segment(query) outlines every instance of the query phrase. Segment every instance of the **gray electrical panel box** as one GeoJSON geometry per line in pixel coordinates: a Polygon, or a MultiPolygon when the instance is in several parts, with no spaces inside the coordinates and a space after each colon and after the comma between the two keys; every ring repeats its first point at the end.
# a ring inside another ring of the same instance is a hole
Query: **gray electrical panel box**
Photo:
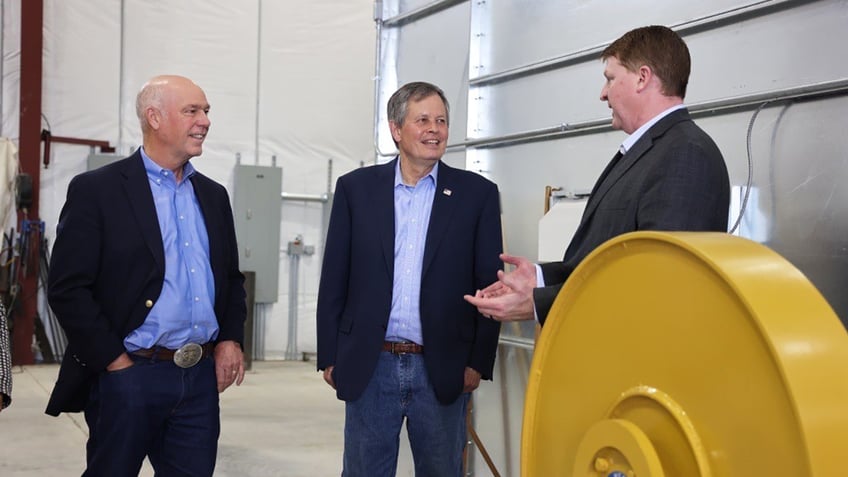
{"type": "Polygon", "coordinates": [[[255,272],[255,303],[270,303],[277,302],[280,253],[280,239],[282,176],[282,169],[278,167],[237,165],[235,169],[234,214],[241,270],[255,272]]]}

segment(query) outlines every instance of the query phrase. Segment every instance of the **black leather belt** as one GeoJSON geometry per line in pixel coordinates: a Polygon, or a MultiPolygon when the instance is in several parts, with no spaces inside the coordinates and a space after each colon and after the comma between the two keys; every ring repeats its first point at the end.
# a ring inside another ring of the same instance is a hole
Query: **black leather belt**
{"type": "Polygon", "coordinates": [[[397,342],[393,342],[385,341],[383,344],[382,350],[395,354],[419,354],[423,353],[423,346],[415,343],[397,342]]]}
{"type": "Polygon", "coordinates": [[[129,353],[133,355],[151,359],[164,360],[172,360],[178,367],[187,368],[194,366],[203,358],[211,355],[214,349],[214,343],[209,342],[202,345],[195,343],[187,343],[178,349],[174,350],[162,347],[156,347],[136,350],[129,353]]]}

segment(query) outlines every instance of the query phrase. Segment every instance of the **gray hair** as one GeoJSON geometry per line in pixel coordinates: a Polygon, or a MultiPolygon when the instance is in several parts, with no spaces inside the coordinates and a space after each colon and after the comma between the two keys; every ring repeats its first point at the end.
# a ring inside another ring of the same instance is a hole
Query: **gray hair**
{"type": "Polygon", "coordinates": [[[387,112],[388,120],[399,127],[403,125],[405,119],[408,111],[408,103],[411,101],[419,101],[433,95],[438,95],[444,104],[446,112],[446,120],[449,125],[450,106],[443,91],[438,87],[432,84],[424,82],[414,82],[406,84],[396,91],[390,98],[387,105],[387,112]]]}
{"type": "Polygon", "coordinates": [[[145,132],[150,128],[146,118],[146,112],[149,107],[153,107],[162,110],[162,97],[163,87],[166,82],[157,77],[144,84],[138,94],[136,100],[136,111],[142,131],[145,132]]]}

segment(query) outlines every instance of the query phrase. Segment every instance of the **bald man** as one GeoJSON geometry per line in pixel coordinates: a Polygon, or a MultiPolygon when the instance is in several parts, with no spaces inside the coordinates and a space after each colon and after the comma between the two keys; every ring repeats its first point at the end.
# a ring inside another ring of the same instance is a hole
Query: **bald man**
{"type": "Polygon", "coordinates": [[[219,394],[233,383],[240,384],[244,374],[242,344],[246,307],[230,202],[225,188],[196,171],[189,159],[201,155],[203,143],[210,128],[209,104],[203,90],[185,76],[157,76],[148,81],[138,94],[136,107],[143,134],[143,146],[129,157],[72,179],[58,223],[48,279],[48,300],[68,338],[68,345],[46,413],[84,412],[89,429],[86,476],[137,476],[144,458],[148,457],[157,475],[211,476],[214,471],[220,427],[219,394]]]}

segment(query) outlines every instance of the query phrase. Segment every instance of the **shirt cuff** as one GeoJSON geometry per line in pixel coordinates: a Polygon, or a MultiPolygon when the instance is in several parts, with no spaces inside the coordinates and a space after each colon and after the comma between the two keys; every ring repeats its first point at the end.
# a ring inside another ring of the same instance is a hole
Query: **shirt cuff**
{"type": "MultiPolygon", "coordinates": [[[[537,288],[546,286],[543,275],[541,266],[538,264],[534,264],[536,271],[536,286],[537,288]]],[[[537,323],[539,323],[539,318],[536,309],[535,304],[535,300],[533,305],[534,311],[534,318],[537,323]]]]}

